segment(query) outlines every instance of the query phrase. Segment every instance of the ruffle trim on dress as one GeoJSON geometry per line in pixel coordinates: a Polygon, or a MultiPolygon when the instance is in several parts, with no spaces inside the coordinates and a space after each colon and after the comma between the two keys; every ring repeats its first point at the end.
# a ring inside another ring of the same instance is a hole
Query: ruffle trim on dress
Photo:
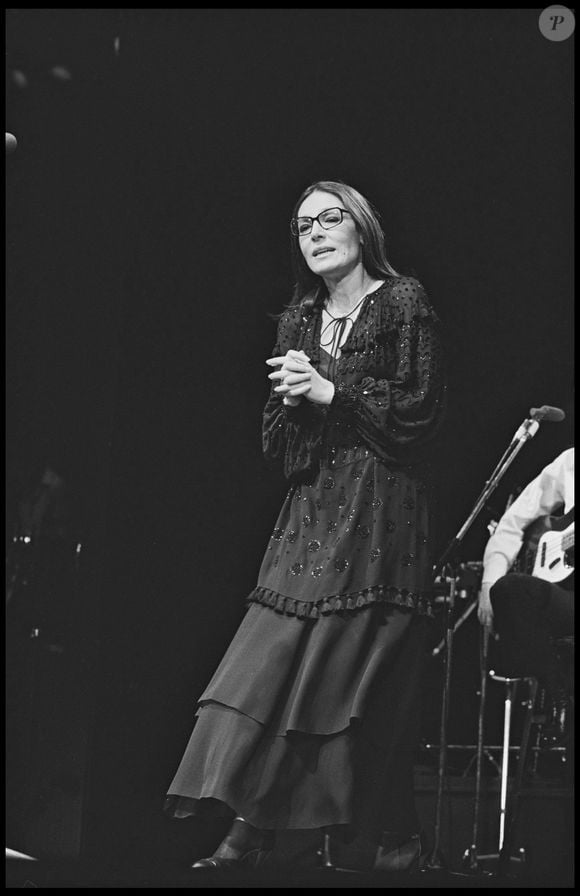
{"type": "Polygon", "coordinates": [[[281,595],[274,591],[258,586],[251,592],[247,599],[248,604],[257,603],[270,608],[279,613],[305,619],[314,619],[331,614],[359,610],[376,603],[389,604],[408,609],[430,617],[434,615],[431,599],[428,595],[390,586],[378,585],[360,591],[327,597],[314,601],[302,601],[281,595]]]}

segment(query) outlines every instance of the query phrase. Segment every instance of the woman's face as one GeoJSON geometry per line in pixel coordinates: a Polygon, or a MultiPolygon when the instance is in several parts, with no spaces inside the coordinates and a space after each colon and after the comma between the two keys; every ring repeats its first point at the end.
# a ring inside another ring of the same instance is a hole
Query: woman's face
{"type": "MultiPolygon", "coordinates": [[[[349,213],[344,213],[342,222],[328,230],[323,228],[319,221],[314,221],[310,233],[298,237],[299,246],[306,262],[312,272],[324,278],[334,279],[345,275],[354,269],[361,260],[361,239],[353,219],[349,213]]],[[[297,217],[309,217],[314,218],[327,209],[338,208],[346,210],[341,200],[332,193],[317,191],[307,197],[299,207],[297,217]]]]}

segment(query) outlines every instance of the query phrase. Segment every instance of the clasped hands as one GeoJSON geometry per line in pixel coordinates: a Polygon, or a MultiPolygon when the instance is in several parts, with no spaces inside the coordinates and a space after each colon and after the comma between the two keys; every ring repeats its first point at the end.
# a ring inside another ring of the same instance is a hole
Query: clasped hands
{"type": "Polygon", "coordinates": [[[289,350],[286,355],[267,359],[266,363],[270,366],[280,368],[267,375],[271,381],[279,381],[274,391],[283,396],[283,404],[290,406],[296,406],[305,398],[316,404],[330,404],[334,395],[334,386],[331,382],[320,375],[312,366],[308,357],[303,351],[289,350]]]}

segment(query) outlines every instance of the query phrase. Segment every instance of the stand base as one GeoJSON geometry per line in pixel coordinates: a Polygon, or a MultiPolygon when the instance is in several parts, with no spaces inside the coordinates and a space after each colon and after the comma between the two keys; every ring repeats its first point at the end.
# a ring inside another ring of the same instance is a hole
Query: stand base
{"type": "Polygon", "coordinates": [[[426,856],[424,860],[422,860],[420,870],[421,874],[426,874],[440,872],[444,872],[446,876],[466,878],[469,876],[465,871],[453,871],[449,869],[449,866],[440,850],[433,848],[426,856]]]}
{"type": "Polygon", "coordinates": [[[441,871],[448,870],[448,865],[441,851],[437,849],[432,849],[426,856],[424,860],[422,860],[421,870],[422,872],[433,871],[441,871]]]}
{"type": "Polygon", "coordinates": [[[492,871],[485,867],[485,863],[482,860],[487,857],[477,855],[477,848],[472,844],[468,849],[466,849],[462,857],[462,867],[467,874],[475,875],[490,876],[492,875],[492,871]]]}
{"type": "Polygon", "coordinates": [[[465,851],[463,858],[464,867],[472,873],[500,878],[504,877],[511,878],[517,878],[521,877],[524,871],[526,863],[526,854],[524,848],[520,848],[515,855],[508,858],[500,854],[475,855],[470,849],[465,851]]]}

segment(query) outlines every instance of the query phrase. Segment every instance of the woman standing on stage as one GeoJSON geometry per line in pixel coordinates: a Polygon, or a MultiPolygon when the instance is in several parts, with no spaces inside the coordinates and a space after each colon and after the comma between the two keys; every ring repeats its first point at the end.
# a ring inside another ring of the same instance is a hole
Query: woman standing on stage
{"type": "Polygon", "coordinates": [[[272,533],[246,614],[226,654],[199,701],[195,728],[167,796],[166,811],[177,818],[207,810],[229,813],[233,827],[211,857],[199,860],[193,867],[208,870],[255,862],[275,847],[277,831],[309,829],[328,834],[331,858],[342,866],[388,868],[390,855],[410,843],[409,857],[416,860],[420,842],[413,795],[413,767],[418,739],[418,686],[424,647],[425,620],[430,614],[431,565],[426,460],[440,426],[445,394],[439,322],[419,281],[398,275],[387,260],[379,218],[368,199],[343,182],[324,181],[311,184],[298,199],[290,222],[296,285],[292,303],[280,317],[275,348],[267,362],[272,389],[262,417],[264,457],[282,470],[290,488],[272,533]]]}

